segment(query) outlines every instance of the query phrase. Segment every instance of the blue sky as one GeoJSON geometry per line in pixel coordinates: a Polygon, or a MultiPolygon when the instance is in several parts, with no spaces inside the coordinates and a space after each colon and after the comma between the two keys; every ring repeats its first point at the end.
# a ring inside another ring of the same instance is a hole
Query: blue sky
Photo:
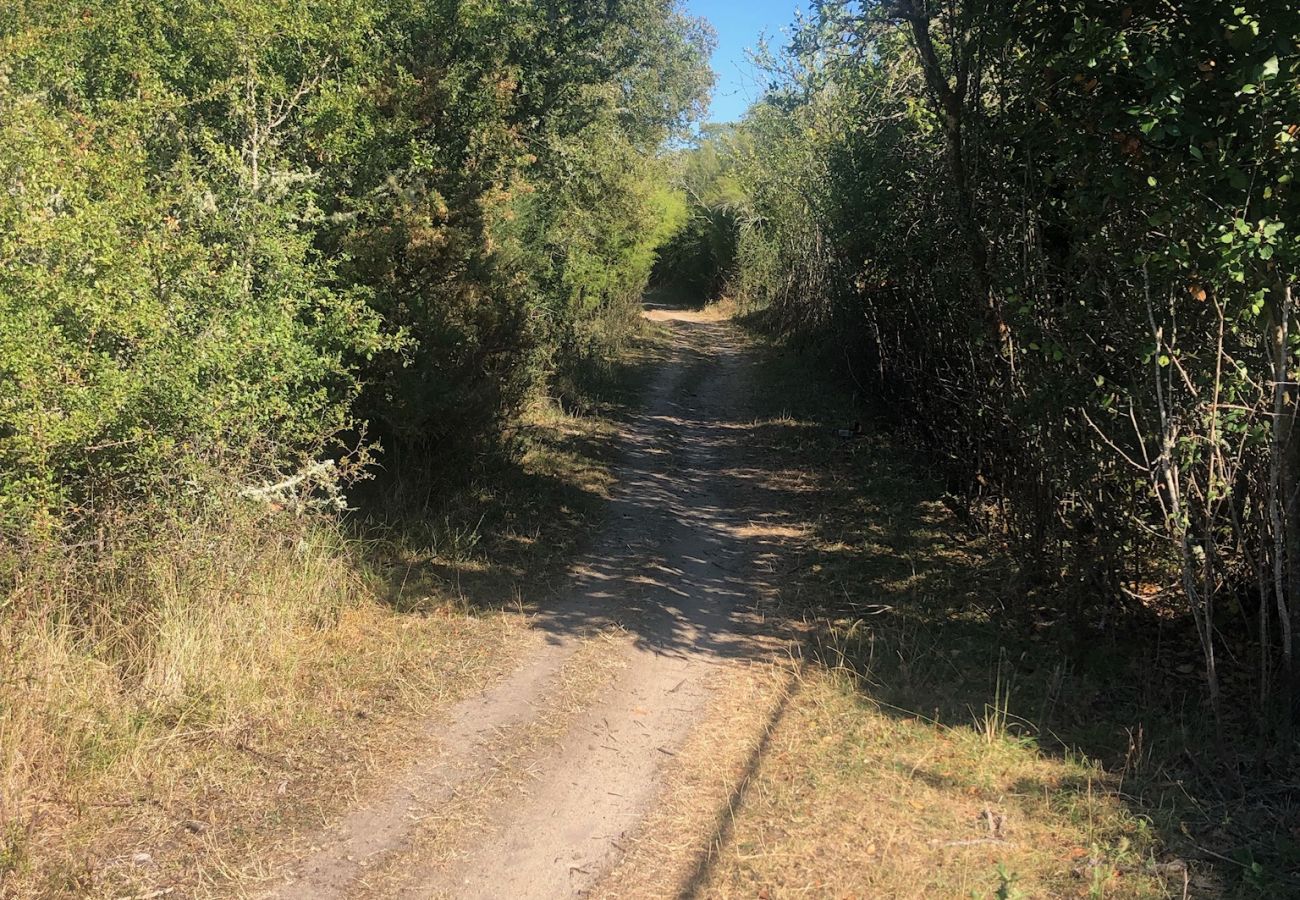
{"type": "Polygon", "coordinates": [[[765,83],[765,77],[749,63],[746,52],[756,47],[761,34],[766,33],[774,48],[778,48],[787,40],[784,31],[794,20],[796,10],[806,7],[806,0],[686,0],[685,6],[694,15],[708,19],[717,31],[717,47],[711,63],[718,76],[709,117],[712,122],[737,121],[747,108],[761,93],[765,83]]]}

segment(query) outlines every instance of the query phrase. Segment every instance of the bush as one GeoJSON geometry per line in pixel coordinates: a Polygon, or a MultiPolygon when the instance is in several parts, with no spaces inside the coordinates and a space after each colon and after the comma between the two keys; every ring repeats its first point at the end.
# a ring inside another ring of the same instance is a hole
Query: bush
{"type": "Polygon", "coordinates": [[[226,503],[247,485],[278,480],[337,450],[331,444],[368,426],[409,464],[432,465],[495,442],[501,424],[568,359],[611,331],[593,323],[625,316],[646,283],[656,247],[673,229],[673,201],[659,190],[659,144],[699,110],[707,84],[704,30],[667,0],[645,0],[593,11],[577,0],[506,9],[487,4],[351,0],[325,6],[283,1],[162,4],[94,0],[10,5],[0,18],[0,379],[13,387],[0,398],[0,526],[7,536],[77,544],[102,512],[132,508],[141,524],[166,507],[226,503]]]}
{"type": "Polygon", "coordinates": [[[1026,618],[1037,603],[1059,603],[1077,634],[1158,616],[1157,604],[1172,603],[1203,652],[1206,694],[1216,713],[1233,714],[1219,699],[1223,681],[1251,681],[1251,717],[1273,746],[1288,750],[1300,684],[1294,638],[1300,622],[1300,441],[1295,440],[1297,199],[1292,177],[1300,152],[1300,13],[1289,4],[1199,2],[1174,8],[991,0],[945,7],[904,1],[820,5],[772,69],[784,73],[726,145],[745,198],[734,284],[785,330],[808,333],[831,346],[859,386],[867,381],[942,459],[951,491],[965,497],[976,519],[1014,543],[1024,563],[1013,610],[1026,618]],[[1064,603],[1039,590],[1065,586],[1064,603]]]}

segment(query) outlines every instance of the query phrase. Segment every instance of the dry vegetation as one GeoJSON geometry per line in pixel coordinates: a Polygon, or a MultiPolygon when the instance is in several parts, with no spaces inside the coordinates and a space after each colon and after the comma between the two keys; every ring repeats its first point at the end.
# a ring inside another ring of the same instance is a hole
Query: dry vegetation
{"type": "Polygon", "coordinates": [[[1153,841],[1148,824],[1128,811],[1116,794],[1116,781],[1086,761],[1051,757],[1012,734],[960,725],[950,727],[880,707],[862,694],[853,680],[813,670],[786,712],[746,792],[741,809],[700,893],[720,897],[1163,897],[1169,895],[1152,862],[1153,841]]]}
{"type": "Polygon", "coordinates": [[[506,669],[536,640],[516,613],[545,598],[565,561],[601,517],[618,404],[632,398],[655,345],[649,334],[590,376],[586,403],[538,401],[518,423],[514,458],[491,463],[490,474],[387,521],[359,520],[345,539],[330,523],[257,519],[177,532],[184,536],[155,546],[134,565],[27,578],[21,614],[0,618],[0,892],[17,897],[55,895],[125,896],[157,884],[182,885],[188,894],[219,894],[234,880],[259,879],[254,853],[269,837],[315,827],[361,792],[380,766],[390,769],[413,751],[421,722],[506,669]]]}
{"type": "Polygon", "coordinates": [[[449,606],[417,617],[396,612],[367,588],[338,548],[308,542],[298,546],[228,546],[232,554],[257,550],[255,570],[209,575],[202,584],[182,561],[157,561],[151,578],[126,596],[105,595],[105,600],[153,604],[137,639],[110,654],[104,644],[59,621],[55,614],[4,634],[9,653],[0,695],[6,830],[4,889],[15,896],[46,895],[122,896],[151,885],[185,883],[197,894],[212,891],[238,872],[242,856],[278,829],[319,819],[352,796],[378,756],[388,760],[407,734],[407,724],[487,681],[527,645],[524,631],[501,615],[469,616],[449,606]]]}
{"type": "Polygon", "coordinates": [[[773,406],[762,414],[791,426],[776,431],[771,478],[799,478],[808,526],[795,542],[797,560],[783,594],[788,611],[808,628],[807,654],[787,702],[772,708],[740,690],[676,759],[662,808],[642,830],[625,863],[606,884],[608,897],[638,884],[637,896],[782,897],[1168,897],[1289,896],[1294,887],[1279,851],[1291,837],[1285,797],[1215,783],[1177,748],[1200,730],[1207,716],[1184,663],[1196,650],[1165,636],[1156,654],[1130,654],[1116,640],[1151,646],[1160,636],[1141,631],[1102,640],[1079,634],[1052,607],[1052,596],[1036,596],[1038,615],[1029,621],[1006,614],[1003,598],[1018,590],[1017,567],[994,536],[971,535],[925,471],[925,454],[907,446],[887,422],[867,421],[863,438],[836,434],[863,412],[847,390],[808,378],[802,352],[788,345],[768,348],[757,394],[773,406]],[[762,744],[727,742],[736,734],[749,735],[762,744]]]}

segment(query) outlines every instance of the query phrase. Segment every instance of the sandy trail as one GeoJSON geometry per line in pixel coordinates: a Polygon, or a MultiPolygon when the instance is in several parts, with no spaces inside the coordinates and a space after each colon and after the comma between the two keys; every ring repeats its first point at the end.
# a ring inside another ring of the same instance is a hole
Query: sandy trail
{"type": "Polygon", "coordinates": [[[762,484],[761,467],[751,464],[749,404],[753,360],[734,326],[699,313],[653,308],[647,315],[671,327],[673,351],[655,374],[641,411],[629,419],[620,437],[621,451],[608,525],[573,571],[569,593],[532,622],[547,638],[541,647],[503,681],[427,724],[429,754],[314,840],[314,848],[273,896],[284,898],[338,898],[360,896],[538,898],[581,896],[619,861],[627,841],[660,794],[661,773],[737,671],[786,657],[789,645],[764,625],[761,610],[771,595],[789,527],[778,492],[762,484]],[[616,634],[619,671],[570,722],[563,734],[539,747],[527,763],[528,775],[486,811],[485,824],[437,845],[455,848],[432,854],[417,833],[456,792],[492,775],[497,763],[487,749],[495,736],[542,715],[559,674],[586,636],[602,628],[616,634]]]}

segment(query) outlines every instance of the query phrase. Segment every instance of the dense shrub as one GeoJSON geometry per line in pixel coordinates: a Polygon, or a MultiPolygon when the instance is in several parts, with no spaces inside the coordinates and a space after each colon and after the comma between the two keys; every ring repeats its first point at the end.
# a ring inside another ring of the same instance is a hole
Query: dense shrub
{"type": "Polygon", "coordinates": [[[655,248],[674,228],[681,204],[661,188],[660,144],[699,112],[708,83],[703,25],[684,17],[670,0],[636,0],[614,6],[577,0],[528,3],[361,0],[149,3],[136,0],[34,0],[0,9],[0,447],[0,527],[7,536],[74,543],[105,509],[130,509],[142,523],[167,506],[229,501],[247,486],[278,480],[331,453],[338,435],[364,427],[423,466],[491,440],[501,422],[570,355],[588,351],[598,318],[625,312],[647,279],[655,248]]]}
{"type": "Polygon", "coordinates": [[[33,29],[7,38],[18,45],[0,83],[0,340],[0,522],[6,533],[31,537],[73,525],[93,507],[198,493],[214,479],[266,479],[321,452],[325,441],[347,423],[357,380],[344,357],[379,346],[377,323],[360,291],[334,283],[330,265],[311,248],[311,233],[301,227],[311,196],[289,183],[261,191],[231,161],[239,156],[185,109],[189,102],[143,66],[133,76],[136,97],[103,98],[80,92],[76,69],[59,66],[59,54],[78,56],[49,30],[33,29]]]}
{"type": "Polygon", "coordinates": [[[721,294],[736,271],[737,244],[741,223],[740,217],[746,208],[744,191],[735,179],[729,147],[742,137],[730,126],[711,125],[702,127],[698,140],[689,150],[679,155],[677,179],[687,203],[687,215],[684,222],[660,250],[654,273],[654,282],[679,292],[683,296],[701,301],[721,294]]]}
{"type": "Polygon", "coordinates": [[[1294,323],[1300,204],[1292,182],[1300,157],[1300,9],[1283,2],[1159,4],[981,0],[949,5],[895,1],[821,4],[774,66],[777,84],[748,116],[736,137],[717,142],[747,196],[733,285],[784,327],[830,340],[860,383],[871,382],[946,464],[950,486],[1018,547],[1024,561],[1017,610],[1024,616],[1046,601],[1039,587],[1066,585],[1066,612],[1080,635],[1162,609],[1178,611],[1204,650],[1207,693],[1217,711],[1225,665],[1234,684],[1251,683],[1256,723],[1286,733],[1299,695],[1294,632],[1300,621],[1300,442],[1294,437],[1298,340],[1294,323]]]}

